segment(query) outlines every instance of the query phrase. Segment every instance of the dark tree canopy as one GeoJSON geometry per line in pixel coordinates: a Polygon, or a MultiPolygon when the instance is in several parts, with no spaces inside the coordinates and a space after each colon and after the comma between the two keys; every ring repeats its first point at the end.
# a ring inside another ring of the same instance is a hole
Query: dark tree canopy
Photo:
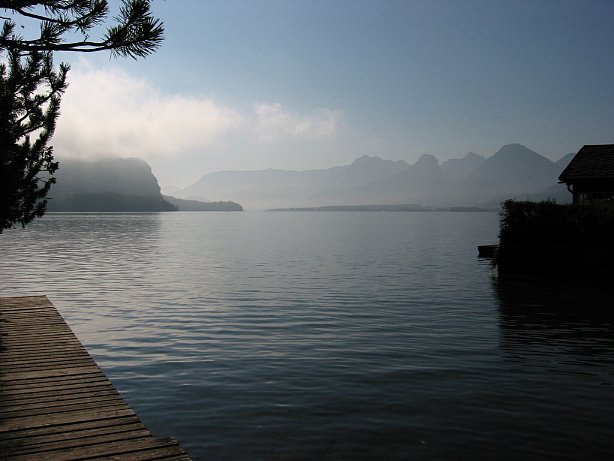
{"type": "Polygon", "coordinates": [[[46,207],[46,196],[55,180],[54,176],[59,164],[54,160],[52,147],[48,145],[54,131],[59,113],[61,97],[65,90],[68,65],[62,63],[56,71],[53,64],[53,54],[60,51],[93,52],[108,50],[115,56],[144,57],[159,47],[163,39],[163,24],[150,13],[150,0],[123,0],[119,13],[112,24],[105,24],[110,11],[107,0],[0,0],[0,18],[4,21],[0,34],[0,232],[17,224],[23,226],[44,214],[46,207]],[[32,30],[33,23],[38,24],[40,33],[26,38],[19,33],[32,30]],[[103,30],[99,39],[92,39],[90,33],[103,30]]]}

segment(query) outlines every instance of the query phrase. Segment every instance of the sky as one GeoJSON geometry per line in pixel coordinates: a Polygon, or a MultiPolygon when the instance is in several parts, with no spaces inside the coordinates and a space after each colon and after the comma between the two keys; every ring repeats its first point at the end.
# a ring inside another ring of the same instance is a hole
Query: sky
{"type": "MultiPolygon", "coordinates": [[[[61,114],[53,143],[56,157],[138,156],[148,161],[162,186],[185,187],[212,171],[274,168],[304,170],[348,164],[364,154],[413,163],[424,153],[433,154],[441,161],[474,152],[489,157],[505,144],[521,143],[554,161],[586,144],[614,143],[614,0],[430,0],[426,1],[360,0],[153,0],[153,13],[163,21],[166,29],[163,47],[144,60],[110,58],[109,54],[58,54],[56,61],[70,62],[69,87],[62,101],[61,114]]],[[[113,15],[121,2],[110,0],[113,15]]]]}

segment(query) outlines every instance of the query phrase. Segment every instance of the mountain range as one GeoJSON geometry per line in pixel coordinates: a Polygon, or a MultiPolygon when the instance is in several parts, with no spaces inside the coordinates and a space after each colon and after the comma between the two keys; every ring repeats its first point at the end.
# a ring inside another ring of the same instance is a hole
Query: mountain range
{"type": "Polygon", "coordinates": [[[502,201],[509,198],[538,200],[553,199],[561,203],[571,201],[571,195],[564,186],[557,184],[558,176],[575,154],[569,154],[554,162],[520,144],[512,144],[504,146],[488,158],[472,153],[440,163],[433,155],[423,154],[413,165],[402,161],[386,160],[376,156],[363,156],[348,165],[318,170],[297,171],[272,169],[244,171],[223,171],[206,174],[197,182],[175,193],[178,197],[215,200],[231,200],[239,202],[249,209],[291,208],[331,206],[416,204],[423,206],[446,207],[474,207],[495,208],[502,201]]]}
{"type": "Polygon", "coordinates": [[[69,159],[61,160],[55,182],[48,195],[47,210],[51,212],[148,212],[171,211],[242,211],[241,205],[229,201],[207,202],[177,199],[173,197],[162,196],[158,182],[151,169],[150,165],[143,160],[136,158],[119,158],[111,157],[92,161],[69,159]]]}

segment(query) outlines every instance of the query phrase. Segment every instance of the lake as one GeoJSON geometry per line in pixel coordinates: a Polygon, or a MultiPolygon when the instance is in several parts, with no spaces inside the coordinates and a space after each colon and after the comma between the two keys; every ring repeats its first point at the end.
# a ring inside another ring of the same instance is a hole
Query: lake
{"type": "Polygon", "coordinates": [[[174,435],[196,460],[423,460],[612,459],[614,454],[614,319],[611,288],[530,280],[498,281],[487,260],[477,259],[477,245],[497,242],[497,213],[388,212],[247,212],[243,213],[49,214],[24,230],[16,229],[0,234],[0,296],[47,294],[133,409],[157,436],[174,435]]]}

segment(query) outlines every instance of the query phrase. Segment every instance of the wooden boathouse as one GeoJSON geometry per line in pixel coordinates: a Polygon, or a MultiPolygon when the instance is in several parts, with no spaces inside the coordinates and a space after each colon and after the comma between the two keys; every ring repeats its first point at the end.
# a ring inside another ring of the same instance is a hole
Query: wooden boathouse
{"type": "Polygon", "coordinates": [[[578,152],[559,176],[559,183],[564,183],[573,195],[573,204],[585,204],[612,203],[614,199],[614,144],[606,144],[602,145],[584,145],[578,152]]]}
{"type": "Polygon", "coordinates": [[[172,438],[156,438],[147,429],[109,381],[45,295],[33,297],[0,298],[0,459],[15,461],[35,460],[39,461],[114,460],[164,460],[169,461],[190,460],[189,454],[172,438]]]}

